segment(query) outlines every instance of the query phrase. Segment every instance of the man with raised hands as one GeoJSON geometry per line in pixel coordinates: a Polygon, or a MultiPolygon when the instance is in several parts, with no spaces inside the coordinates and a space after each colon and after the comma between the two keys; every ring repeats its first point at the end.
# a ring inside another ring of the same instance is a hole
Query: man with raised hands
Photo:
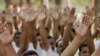
{"type": "Polygon", "coordinates": [[[84,37],[87,33],[88,28],[90,27],[94,20],[90,17],[88,16],[90,15],[84,15],[83,20],[81,23],[82,24],[76,23],[74,24],[74,28],[76,32],[76,35],[73,40],[71,44],[62,52],[61,56],[73,56],[77,50],[79,46],[83,40],[84,39],[86,38],[84,37]]]}

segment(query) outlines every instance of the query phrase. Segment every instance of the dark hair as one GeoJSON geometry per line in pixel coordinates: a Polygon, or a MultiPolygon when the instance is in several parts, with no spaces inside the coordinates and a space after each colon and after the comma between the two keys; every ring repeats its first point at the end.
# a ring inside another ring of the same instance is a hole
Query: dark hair
{"type": "Polygon", "coordinates": [[[58,30],[61,31],[61,27],[62,26],[58,25],[58,30]]]}
{"type": "Polygon", "coordinates": [[[15,31],[14,37],[19,37],[17,36],[21,35],[21,32],[17,31],[16,33],[15,31]]]}
{"type": "Polygon", "coordinates": [[[14,34],[18,35],[21,35],[21,32],[18,31],[14,34]]]}
{"type": "Polygon", "coordinates": [[[49,34],[47,38],[50,39],[52,38],[49,34]]]}
{"type": "Polygon", "coordinates": [[[38,32],[37,31],[36,36],[40,36],[40,33],[38,32]]]}
{"type": "Polygon", "coordinates": [[[26,56],[33,55],[37,55],[38,56],[38,54],[34,51],[30,50],[26,52],[21,56],[26,56]]]}
{"type": "Polygon", "coordinates": [[[81,51],[83,47],[87,47],[88,46],[86,42],[85,42],[81,43],[81,44],[79,48],[79,51],[81,51]]]}
{"type": "Polygon", "coordinates": [[[72,29],[72,32],[76,34],[75,29],[72,29]]]}
{"type": "Polygon", "coordinates": [[[45,29],[48,34],[49,32],[49,30],[46,26],[45,29]]]}

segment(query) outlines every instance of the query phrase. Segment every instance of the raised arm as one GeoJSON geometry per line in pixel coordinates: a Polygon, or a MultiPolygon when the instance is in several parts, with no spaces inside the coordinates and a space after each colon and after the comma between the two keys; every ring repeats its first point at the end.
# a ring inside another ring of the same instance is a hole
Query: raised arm
{"type": "Polygon", "coordinates": [[[4,49],[7,55],[8,56],[18,56],[14,50],[11,45],[11,43],[14,37],[14,34],[11,34],[8,28],[9,27],[5,28],[7,29],[3,28],[3,31],[4,32],[0,33],[0,40],[3,45],[5,49],[4,49]]]}
{"type": "Polygon", "coordinates": [[[95,50],[91,56],[100,56],[100,45],[99,48],[95,50]]]}
{"type": "Polygon", "coordinates": [[[76,18],[75,17],[74,15],[75,14],[75,9],[73,8],[71,10],[69,10],[70,12],[68,15],[65,19],[67,20],[67,22],[65,22],[64,33],[63,33],[63,37],[65,38],[63,39],[63,49],[65,49],[68,46],[68,43],[69,43],[70,39],[73,37],[71,36],[71,31],[73,26],[73,22],[75,21],[76,18]],[[68,22],[69,21],[69,22],[68,22]]]}
{"type": "Polygon", "coordinates": [[[73,56],[77,50],[80,44],[81,44],[81,40],[82,42],[84,38],[83,38],[86,34],[89,27],[92,23],[94,21],[90,18],[87,18],[86,16],[82,19],[84,19],[80,25],[78,24],[80,23],[75,24],[74,29],[75,27],[76,35],[74,38],[74,39],[70,45],[65,49],[61,55],[62,56],[73,56]]]}
{"type": "Polygon", "coordinates": [[[0,40],[0,56],[7,56],[7,55],[5,51],[5,49],[0,40]]]}
{"type": "Polygon", "coordinates": [[[22,24],[22,29],[21,36],[20,41],[21,39],[20,44],[20,48],[18,52],[18,55],[21,56],[23,52],[25,52],[27,48],[28,42],[27,37],[27,33],[26,29],[27,31],[26,27],[27,27],[24,21],[22,24]]]}
{"type": "Polygon", "coordinates": [[[43,42],[44,49],[47,51],[48,50],[50,45],[49,46],[48,38],[47,40],[48,35],[45,29],[45,27],[42,22],[40,22],[39,31],[41,38],[41,39],[43,42]]]}

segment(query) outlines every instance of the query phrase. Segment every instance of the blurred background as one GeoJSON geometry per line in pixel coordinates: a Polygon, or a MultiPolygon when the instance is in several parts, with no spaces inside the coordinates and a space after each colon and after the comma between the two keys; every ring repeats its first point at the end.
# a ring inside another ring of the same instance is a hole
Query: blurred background
{"type": "MultiPolygon", "coordinates": [[[[55,1],[60,2],[62,8],[66,6],[75,7],[81,7],[88,6],[92,6],[92,2],[95,0],[45,0],[43,1],[47,3],[44,4],[50,5],[48,6],[53,7],[55,2],[55,1]]],[[[9,1],[7,2],[12,1],[10,2],[16,4],[20,3],[20,1],[26,2],[26,0],[0,0],[0,9],[4,9],[5,7],[5,3],[6,5],[5,1],[9,1]]],[[[39,6],[39,5],[42,0],[31,0],[31,2],[37,6],[39,6]]]]}

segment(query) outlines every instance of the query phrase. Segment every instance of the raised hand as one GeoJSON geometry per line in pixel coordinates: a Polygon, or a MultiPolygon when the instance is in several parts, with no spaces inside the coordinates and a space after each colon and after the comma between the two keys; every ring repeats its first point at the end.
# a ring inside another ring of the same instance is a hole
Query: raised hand
{"type": "Polygon", "coordinates": [[[5,14],[4,15],[6,16],[4,16],[6,20],[6,21],[11,22],[13,22],[13,18],[15,15],[13,6],[12,5],[10,6],[5,10],[5,14]]]}
{"type": "Polygon", "coordinates": [[[60,14],[56,11],[54,11],[52,12],[52,16],[54,19],[58,19],[59,15],[60,14]]]}
{"type": "Polygon", "coordinates": [[[14,35],[13,34],[11,35],[9,31],[6,31],[1,34],[0,35],[0,40],[3,44],[7,44],[12,42],[11,41],[13,40],[14,35]]]}
{"type": "Polygon", "coordinates": [[[89,17],[91,16],[85,15],[83,18],[82,23],[81,24],[77,23],[74,23],[74,26],[76,33],[83,37],[87,32],[88,29],[94,21],[93,18],[89,17]]]}
{"type": "Polygon", "coordinates": [[[30,7],[27,7],[23,9],[22,7],[21,12],[19,16],[24,20],[28,22],[33,21],[36,17],[38,14],[34,9],[30,7]]]}
{"type": "Polygon", "coordinates": [[[44,18],[45,20],[46,14],[42,12],[40,13],[39,13],[38,17],[39,21],[42,21],[44,18]]]}
{"type": "Polygon", "coordinates": [[[38,20],[40,21],[44,20],[46,17],[48,13],[48,11],[45,5],[44,5],[39,9],[38,20]]]}
{"type": "Polygon", "coordinates": [[[0,21],[4,16],[4,11],[0,11],[0,21]]]}
{"type": "Polygon", "coordinates": [[[58,19],[59,18],[59,14],[60,12],[55,9],[52,9],[51,14],[51,15],[54,19],[58,19]]]}
{"type": "Polygon", "coordinates": [[[10,34],[10,32],[7,26],[7,23],[4,23],[0,28],[0,41],[3,42],[1,43],[5,45],[11,43],[12,39],[13,41],[14,34],[10,34]],[[2,30],[2,31],[1,32],[1,30],[2,30]]]}
{"type": "Polygon", "coordinates": [[[75,8],[72,8],[69,14],[69,16],[68,21],[69,19],[68,23],[72,23],[76,20],[76,16],[74,16],[75,14],[75,8]]]}
{"type": "Polygon", "coordinates": [[[66,7],[68,8],[65,8],[64,13],[62,15],[62,20],[63,22],[67,22],[69,24],[73,23],[76,19],[76,16],[74,16],[75,12],[75,8],[69,9],[71,8],[66,7]]]}

